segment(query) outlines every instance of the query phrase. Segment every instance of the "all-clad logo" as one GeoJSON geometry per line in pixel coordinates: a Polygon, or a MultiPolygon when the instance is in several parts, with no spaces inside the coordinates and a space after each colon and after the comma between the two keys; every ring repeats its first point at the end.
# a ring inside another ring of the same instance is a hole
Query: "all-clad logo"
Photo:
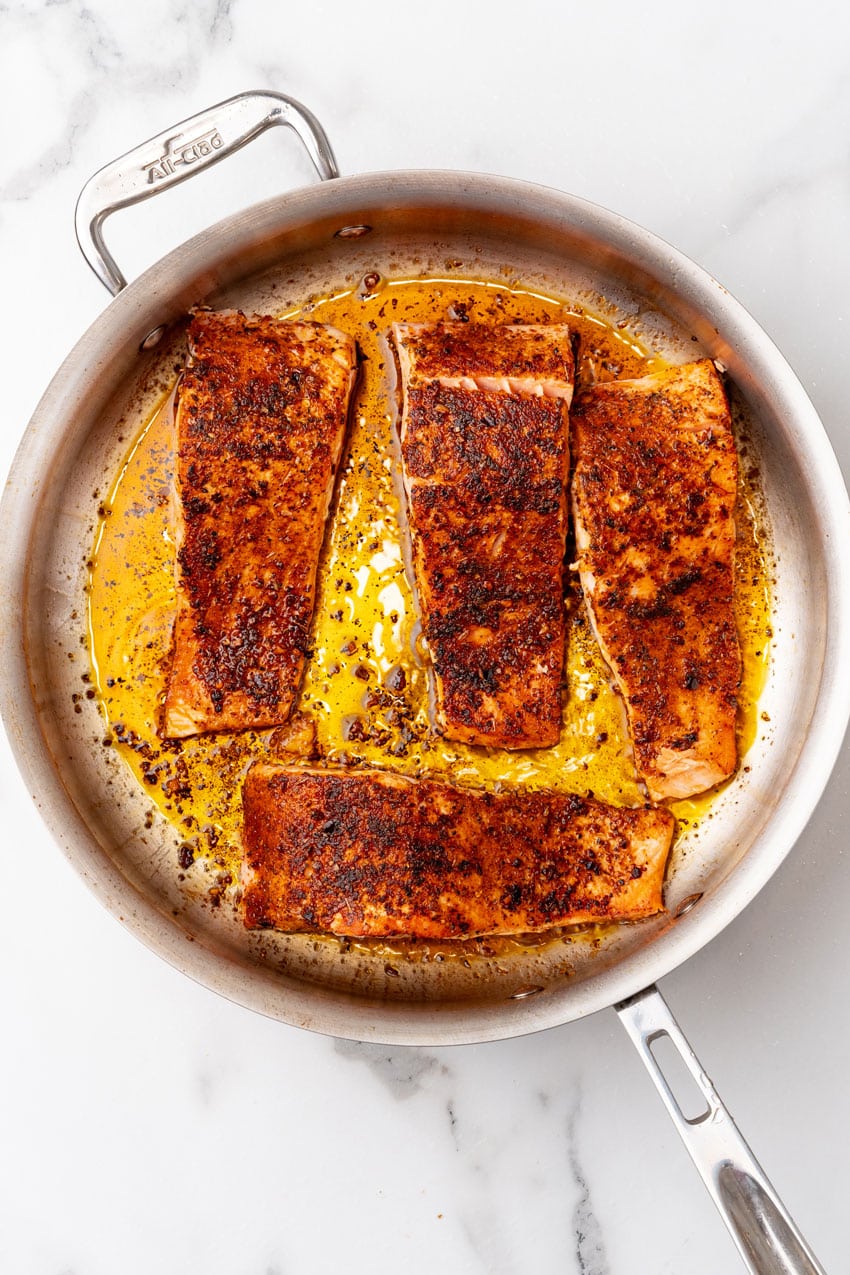
{"type": "Polygon", "coordinates": [[[143,166],[149,184],[164,180],[181,167],[189,166],[208,156],[223,146],[223,139],[217,129],[213,129],[187,142],[181,141],[183,134],[177,134],[167,139],[163,154],[155,160],[143,166]]]}

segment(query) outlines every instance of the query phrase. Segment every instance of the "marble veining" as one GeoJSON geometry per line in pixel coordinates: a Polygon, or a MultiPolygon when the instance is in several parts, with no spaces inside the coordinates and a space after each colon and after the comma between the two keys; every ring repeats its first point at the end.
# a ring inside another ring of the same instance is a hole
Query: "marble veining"
{"type": "Polygon", "coordinates": [[[581,1108],[581,1090],[578,1089],[568,1118],[566,1131],[570,1171],[577,1190],[577,1197],[573,1209],[572,1219],[576,1259],[580,1275],[612,1275],[606,1256],[602,1229],[594,1212],[589,1185],[578,1154],[577,1129],[581,1108]]]}
{"type": "Polygon", "coordinates": [[[453,1101],[448,1100],[445,1108],[451,1134],[456,1150],[459,1151],[460,1149],[457,1131],[457,1117],[453,1101]]]}
{"type": "MultiPolygon", "coordinates": [[[[57,119],[58,133],[32,154],[29,135],[11,131],[19,146],[12,148],[13,165],[10,173],[6,167],[0,185],[0,199],[25,200],[48,179],[79,162],[80,144],[102,112],[117,73],[124,86],[142,99],[153,98],[180,83],[186,91],[199,79],[201,59],[219,45],[227,45],[233,35],[230,0],[201,0],[197,5],[157,3],[147,6],[152,36],[159,20],[168,27],[169,37],[152,61],[144,43],[136,49],[124,39],[119,5],[93,7],[77,0],[67,0],[24,12],[18,7],[11,8],[4,36],[22,43],[36,42],[40,50],[36,68],[43,75],[48,67],[61,68],[65,91],[57,119]]],[[[45,83],[38,87],[55,97],[55,87],[45,83]]]]}
{"type": "MultiPolygon", "coordinates": [[[[713,1275],[744,1270],[613,1014],[539,1036],[459,1049],[403,1048],[323,1039],[261,1018],[198,987],[144,949],[93,900],[45,831],[4,738],[0,739],[0,788],[8,880],[0,946],[4,982],[0,1086],[6,1096],[0,1164],[0,1271],[23,1275],[148,1275],[151,1270],[227,1275],[333,1275],[356,1268],[378,1275],[516,1275],[534,1269],[577,1275],[713,1275]]],[[[495,171],[566,189],[639,221],[705,264],[764,323],[812,395],[846,475],[850,470],[845,319],[850,286],[848,166],[850,11],[823,0],[799,10],[664,0],[652,7],[599,6],[436,0],[425,10],[383,1],[284,6],[269,0],[154,0],[22,0],[0,4],[0,264],[4,286],[4,396],[0,467],[5,473],[36,402],[62,358],[107,303],[73,243],[73,205],[83,182],[99,167],[150,135],[245,88],[272,88],[302,99],[323,121],[344,172],[423,166],[495,171]]],[[[724,1098],[828,1271],[846,1267],[845,1198],[850,1172],[850,1028],[840,1014],[850,973],[850,858],[841,848],[850,813],[850,764],[846,749],[824,800],[789,860],[743,915],[663,986],[724,1098]]],[[[158,256],[200,226],[298,180],[311,180],[308,161],[264,143],[140,211],[140,239],[158,256]]],[[[115,234],[133,246],[133,211],[115,234]]]]}
{"type": "Polygon", "coordinates": [[[334,1049],[342,1058],[363,1062],[395,1098],[404,1100],[414,1096],[430,1085],[426,1083],[426,1078],[445,1077],[449,1075],[449,1068],[436,1057],[420,1049],[396,1047],[391,1053],[383,1047],[361,1042],[338,1039],[334,1041],[334,1049]]]}

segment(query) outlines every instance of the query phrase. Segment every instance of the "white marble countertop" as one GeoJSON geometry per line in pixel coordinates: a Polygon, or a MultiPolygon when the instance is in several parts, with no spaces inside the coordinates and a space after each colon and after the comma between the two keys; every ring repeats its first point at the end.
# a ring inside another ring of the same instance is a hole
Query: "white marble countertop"
{"type": "MultiPolygon", "coordinates": [[[[95,902],[45,831],[4,742],[0,762],[7,895],[2,928],[0,1270],[21,1275],[140,1275],[155,1270],[223,1275],[302,1275],[343,1270],[509,1274],[534,1268],[585,1275],[708,1275],[744,1269],[613,1012],[512,1042],[437,1051],[340,1043],[263,1019],[194,984],[149,953],[95,902]]],[[[646,6],[480,3],[284,5],[267,0],[157,0],[126,6],[112,0],[23,0],[0,6],[0,92],[5,123],[0,179],[5,424],[0,441],[3,472],[52,372],[108,300],[74,244],[72,205],[86,176],[133,143],[242,88],[274,87],[307,102],[328,129],[343,171],[442,166],[508,174],[572,191],[645,224],[709,268],[772,334],[812,397],[847,475],[850,471],[845,317],[849,287],[850,17],[842,7],[815,0],[801,14],[789,6],[671,3],[646,6]]],[[[813,820],[786,863],[737,922],[662,984],[668,1000],[767,1171],[829,1272],[847,1270],[846,1201],[850,1170],[850,1031],[848,1027],[850,762],[845,751],[813,820]]],[[[188,187],[116,219],[111,242],[130,275],[212,219],[312,176],[293,144],[276,135],[211,174],[202,193],[188,187]]]]}

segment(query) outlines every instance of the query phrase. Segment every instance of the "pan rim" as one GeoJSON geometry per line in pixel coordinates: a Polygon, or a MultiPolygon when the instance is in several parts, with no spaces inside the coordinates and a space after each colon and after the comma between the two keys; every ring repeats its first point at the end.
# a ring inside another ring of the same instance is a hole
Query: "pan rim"
{"type": "Polygon", "coordinates": [[[99,901],[149,948],[196,981],[239,1004],[285,1022],[335,1036],[391,1044],[460,1044],[507,1038],[562,1024],[622,1000],[667,974],[710,941],[749,904],[785,859],[814,811],[840,751],[850,712],[850,684],[837,675],[850,656],[850,590],[841,585],[841,547],[850,541],[850,501],[824,427],[794,372],[757,322],[709,273],[662,239],[613,212],[551,188],[509,178],[450,170],[402,170],[355,175],[269,199],[220,221],[154,263],[109,304],[71,350],[46,389],[15,454],[0,507],[0,524],[11,530],[0,549],[0,654],[6,671],[0,687],[0,710],[17,764],[52,835],[99,901]],[[445,204],[449,185],[455,198],[500,199],[514,208],[533,202],[536,221],[545,215],[601,236],[653,275],[675,278],[676,291],[694,303],[702,316],[742,350],[745,363],[768,380],[793,425],[797,445],[806,444],[810,487],[820,506],[823,553],[831,586],[827,600],[827,629],[815,718],[787,784],[780,825],[773,818],[752,849],[704,903],[644,948],[582,983],[510,1005],[503,1001],[443,1003],[378,1001],[308,984],[287,987],[281,1008],[281,986],[269,970],[234,965],[188,937],[130,883],[96,844],[64,786],[43,737],[31,689],[21,616],[28,575],[28,551],[40,487],[31,481],[54,450],[63,424],[93,376],[104,367],[105,351],[121,332],[149,332],[166,296],[173,298],[226,256],[236,258],[290,216],[332,213],[388,197],[445,204]]]}

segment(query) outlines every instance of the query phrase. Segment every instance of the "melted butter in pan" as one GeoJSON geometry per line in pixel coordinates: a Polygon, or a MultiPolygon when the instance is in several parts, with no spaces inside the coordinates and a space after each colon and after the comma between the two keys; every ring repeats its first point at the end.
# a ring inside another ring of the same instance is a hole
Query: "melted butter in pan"
{"type": "MultiPolygon", "coordinates": [[[[548,297],[487,283],[439,279],[391,280],[368,275],[362,286],[288,313],[332,324],[356,336],[363,361],[320,573],[312,645],[299,710],[314,723],[320,752],[330,763],[375,765],[413,775],[426,771],[472,786],[507,784],[587,793],[615,804],[636,805],[645,799],[635,776],[623,709],[590,631],[574,575],[568,573],[568,643],[562,733],[554,748],[516,752],[489,750],[444,741],[430,728],[427,669],[409,575],[397,450],[394,373],[384,335],[391,322],[468,318],[496,322],[569,321],[579,337],[578,377],[587,380],[645,374],[662,365],[618,328],[548,297]]],[[[263,731],[162,742],[157,733],[165,692],[175,600],[172,506],[173,416],[171,396],[139,431],[102,507],[89,579],[89,639],[96,686],[108,724],[109,738],[182,837],[181,867],[204,857],[216,871],[213,903],[239,875],[242,776],[253,759],[273,757],[292,761],[282,750],[283,732],[263,731]]],[[[739,714],[739,743],[743,754],[757,731],[756,703],[764,682],[769,652],[769,575],[755,491],[743,463],[738,508],[738,622],[745,662],[739,714]]],[[[716,792],[671,807],[686,826],[706,816],[716,792]]]]}

